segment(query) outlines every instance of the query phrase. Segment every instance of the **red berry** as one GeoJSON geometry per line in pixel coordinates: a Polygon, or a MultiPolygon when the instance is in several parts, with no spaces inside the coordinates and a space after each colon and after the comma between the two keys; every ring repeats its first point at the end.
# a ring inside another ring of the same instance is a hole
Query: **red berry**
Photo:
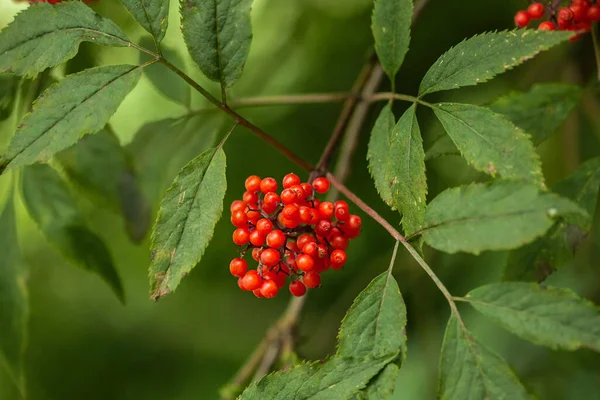
{"type": "Polygon", "coordinates": [[[287,205],[296,202],[297,198],[296,192],[288,188],[285,188],[281,193],[281,202],[287,205]]]}
{"type": "Polygon", "coordinates": [[[242,290],[247,290],[244,285],[243,277],[240,277],[237,282],[238,283],[238,287],[242,290]]]}
{"type": "Polygon", "coordinates": [[[579,4],[573,4],[568,8],[572,11],[573,15],[573,20],[576,22],[582,21],[585,18],[586,14],[586,8],[583,6],[579,4]]]}
{"type": "Polygon", "coordinates": [[[300,222],[306,224],[310,224],[310,222],[313,217],[312,213],[312,208],[306,206],[302,206],[300,207],[299,208],[299,216],[300,222]]]}
{"type": "Polygon", "coordinates": [[[267,245],[270,247],[275,248],[279,248],[283,246],[285,244],[287,237],[281,230],[272,230],[267,236],[267,245]]]}
{"type": "Polygon", "coordinates": [[[341,221],[339,222],[344,222],[348,220],[350,215],[349,214],[348,210],[342,207],[340,207],[335,209],[335,216],[336,220],[341,221]]]}
{"type": "Polygon", "coordinates": [[[240,258],[234,258],[230,263],[229,268],[232,275],[238,277],[242,277],[246,273],[248,266],[247,262],[244,260],[240,258]]]}
{"type": "Polygon", "coordinates": [[[278,206],[279,201],[280,203],[280,198],[278,194],[274,192],[270,192],[266,194],[265,194],[264,198],[262,202],[262,209],[268,214],[270,214],[277,210],[278,206]]]}
{"type": "Polygon", "coordinates": [[[556,28],[554,24],[550,21],[545,21],[541,23],[540,24],[538,28],[540,30],[550,31],[554,31],[556,28]]]}
{"type": "Polygon", "coordinates": [[[252,258],[256,261],[260,261],[260,256],[263,250],[262,248],[258,248],[258,247],[252,249],[252,258]]]}
{"type": "Polygon", "coordinates": [[[314,267],[314,261],[312,257],[311,257],[307,254],[300,254],[296,259],[296,264],[297,268],[303,271],[309,271],[313,269],[314,267]]]}
{"type": "Polygon", "coordinates": [[[255,192],[259,190],[260,190],[261,179],[260,177],[256,175],[252,175],[247,178],[245,182],[245,187],[247,191],[251,192],[255,192]]]}
{"type": "Polygon", "coordinates": [[[243,279],[242,283],[246,291],[247,290],[254,290],[260,288],[263,282],[263,280],[260,276],[256,270],[250,270],[245,273],[242,279],[243,279]]]}
{"type": "Polygon", "coordinates": [[[311,242],[315,242],[315,238],[312,235],[308,234],[302,234],[297,238],[296,243],[299,248],[304,248],[305,245],[311,242]]]}
{"type": "Polygon", "coordinates": [[[253,290],[253,294],[258,298],[264,298],[264,297],[261,292],[259,287],[259,289],[257,289],[253,290]]]}
{"type": "Polygon", "coordinates": [[[283,215],[283,218],[290,220],[298,220],[300,216],[299,215],[299,207],[294,204],[290,204],[285,206],[282,210],[281,215],[283,215]]]}
{"type": "Polygon", "coordinates": [[[250,234],[247,228],[239,228],[234,231],[233,236],[232,234],[233,242],[237,245],[244,245],[248,243],[250,234]]]}
{"type": "Polygon", "coordinates": [[[572,10],[568,8],[564,7],[560,8],[557,14],[557,16],[558,20],[569,21],[573,19],[574,15],[572,10]]]}
{"type": "Polygon", "coordinates": [[[328,179],[324,177],[319,177],[314,180],[312,186],[316,192],[320,194],[323,194],[327,193],[330,188],[330,183],[328,179]]]}
{"type": "Polygon", "coordinates": [[[331,222],[327,220],[323,219],[318,222],[315,226],[315,232],[317,235],[327,237],[329,234],[332,228],[331,222]]]}
{"type": "Polygon", "coordinates": [[[248,191],[244,192],[244,193],[242,198],[245,203],[249,204],[253,204],[258,202],[258,195],[254,192],[248,191]]]}
{"type": "Polygon", "coordinates": [[[318,208],[318,211],[321,218],[329,220],[333,217],[334,213],[334,204],[326,201],[321,203],[318,208]]]}
{"type": "Polygon", "coordinates": [[[298,280],[293,282],[289,284],[289,290],[292,295],[297,297],[301,297],[304,296],[307,290],[305,284],[298,280]]]}
{"type": "Polygon", "coordinates": [[[266,298],[272,298],[276,296],[278,292],[279,288],[274,280],[264,280],[260,288],[260,293],[266,298]]]}
{"type": "Polygon", "coordinates": [[[529,5],[527,12],[532,19],[538,19],[543,17],[545,9],[543,4],[537,2],[529,5]]]}
{"type": "Polygon", "coordinates": [[[298,201],[301,200],[305,199],[311,193],[306,192],[302,186],[300,185],[295,185],[289,188],[289,189],[295,192],[296,196],[298,201]]]}
{"type": "Polygon", "coordinates": [[[315,242],[307,242],[302,248],[303,253],[310,256],[310,257],[317,258],[319,253],[318,252],[318,244],[315,242]]]}
{"type": "Polygon", "coordinates": [[[330,240],[330,245],[335,249],[341,249],[345,250],[348,246],[349,245],[349,241],[346,237],[339,235],[335,236],[333,236],[330,240]]]}
{"type": "Polygon", "coordinates": [[[530,22],[530,18],[529,14],[525,11],[521,11],[517,12],[514,18],[515,25],[522,28],[527,26],[530,22]]]}
{"type": "Polygon", "coordinates": [[[268,267],[272,267],[276,265],[280,262],[280,252],[274,249],[270,248],[269,249],[265,249],[261,254],[260,256],[260,260],[262,264],[268,267]]]}
{"type": "Polygon", "coordinates": [[[283,216],[283,213],[280,213],[277,218],[278,218],[279,223],[283,225],[285,227],[291,229],[295,228],[300,224],[300,220],[298,219],[292,220],[288,219],[283,216]]]}
{"type": "Polygon", "coordinates": [[[350,215],[348,220],[347,222],[347,226],[352,230],[360,230],[362,225],[362,221],[360,217],[356,215],[350,215]]]}
{"type": "Polygon", "coordinates": [[[253,224],[256,224],[258,221],[262,216],[260,212],[258,211],[253,211],[258,209],[258,205],[254,204],[250,204],[246,213],[249,221],[253,224]]]}
{"type": "Polygon", "coordinates": [[[304,274],[304,275],[302,279],[307,288],[315,288],[319,286],[321,282],[321,280],[320,276],[317,272],[313,271],[309,271],[304,274]]]}
{"type": "Polygon", "coordinates": [[[261,234],[266,235],[273,230],[273,223],[269,220],[265,218],[262,218],[257,221],[256,226],[256,230],[261,233],[261,234]]]}
{"type": "Polygon", "coordinates": [[[284,189],[290,188],[291,187],[295,185],[299,185],[301,183],[301,179],[295,174],[294,173],[290,173],[286,175],[285,175],[282,181],[282,185],[284,189]]]}
{"type": "Polygon", "coordinates": [[[259,247],[263,245],[265,241],[265,236],[258,231],[259,230],[253,230],[249,235],[249,239],[250,243],[254,246],[259,247]]]}
{"type": "Polygon", "coordinates": [[[337,249],[332,252],[330,256],[331,266],[334,269],[339,269],[345,264],[347,257],[345,251],[341,249],[337,249]]]}
{"type": "Polygon", "coordinates": [[[600,6],[598,5],[591,5],[587,10],[587,18],[591,21],[600,21],[600,6]]]}
{"type": "Polygon", "coordinates": [[[235,226],[239,228],[243,228],[247,226],[248,218],[247,214],[243,211],[236,211],[232,214],[231,219],[231,223],[235,226]]]}
{"type": "Polygon", "coordinates": [[[317,246],[318,257],[319,259],[323,259],[327,257],[328,255],[328,253],[327,246],[321,243],[320,242],[317,246]]]}
{"type": "Polygon", "coordinates": [[[232,214],[236,212],[237,211],[244,211],[246,208],[246,203],[241,200],[236,200],[234,201],[233,201],[230,207],[230,210],[232,214]]]}
{"type": "Polygon", "coordinates": [[[260,183],[260,190],[265,194],[269,192],[275,192],[277,189],[278,185],[276,180],[270,177],[268,177],[263,179],[260,183]]]}

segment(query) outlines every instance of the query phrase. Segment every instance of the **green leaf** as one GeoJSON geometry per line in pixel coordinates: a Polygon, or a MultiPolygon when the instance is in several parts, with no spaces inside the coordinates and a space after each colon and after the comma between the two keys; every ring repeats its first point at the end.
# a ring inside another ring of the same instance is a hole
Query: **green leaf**
{"type": "Polygon", "coordinates": [[[518,178],[542,184],[543,179],[540,160],[528,135],[503,117],[486,108],[468,104],[446,103],[436,104],[433,111],[466,160],[476,169],[493,176],[497,174],[504,178],[518,178]]]}
{"type": "Polygon", "coordinates": [[[11,114],[13,110],[13,105],[17,95],[19,84],[18,78],[13,75],[4,74],[0,74],[0,121],[7,119],[11,114]]]}
{"type": "Polygon", "coordinates": [[[359,392],[358,399],[361,400],[385,400],[390,399],[394,392],[396,386],[396,382],[399,371],[399,366],[394,363],[390,363],[376,376],[371,380],[366,388],[359,392]]]}
{"type": "MultiPolygon", "coordinates": [[[[578,169],[566,178],[558,182],[553,186],[553,190],[557,193],[574,201],[587,211],[589,215],[593,215],[600,188],[600,157],[596,157],[581,164],[578,169]]],[[[585,221],[582,226],[589,225],[585,221]]]]}
{"type": "Polygon", "coordinates": [[[539,145],[551,135],[556,132],[579,102],[583,91],[579,86],[559,83],[545,83],[533,86],[529,92],[514,92],[499,98],[488,106],[492,111],[503,115],[514,124],[532,136],[533,145],[539,145]]]}
{"type": "Polygon", "coordinates": [[[168,26],[169,0],[120,0],[123,4],[143,28],[153,36],[157,43],[160,43],[164,37],[168,26]]]}
{"type": "Polygon", "coordinates": [[[232,86],[240,77],[249,52],[252,35],[250,13],[252,0],[180,0],[180,5],[182,17],[182,31],[189,51],[193,59],[208,78],[221,84],[223,88],[232,86]]]}
{"type": "Polygon", "coordinates": [[[510,283],[497,283],[483,286],[471,291],[465,299],[476,309],[518,336],[533,343],[554,349],[575,350],[581,348],[588,348],[600,352],[600,311],[594,304],[585,299],[579,297],[570,290],[548,287],[543,287],[534,283],[512,282],[510,283]]]}
{"type": "Polygon", "coordinates": [[[33,105],[32,112],[25,116],[0,163],[0,172],[4,168],[14,168],[39,162],[45,162],[56,153],[72,145],[84,135],[97,132],[104,127],[128,93],[134,88],[141,75],[141,70],[138,66],[120,65],[94,68],[68,76],[42,93],[33,105]]]}
{"type": "MultiPolygon", "coordinates": [[[[181,78],[167,69],[161,64],[155,63],[144,68],[144,74],[156,89],[166,97],[187,107],[190,107],[191,95],[190,86],[181,78]]],[[[185,62],[178,51],[161,44],[161,51],[163,55],[169,62],[185,72],[185,62]]],[[[140,45],[144,47],[152,47],[152,40],[146,36],[140,40],[140,45]]],[[[140,64],[146,63],[152,58],[147,54],[140,51],[140,64]]]]}
{"type": "Polygon", "coordinates": [[[404,349],[406,345],[405,329],[406,325],[406,309],[396,281],[390,272],[384,272],[374,279],[358,296],[344,318],[340,329],[337,355],[344,357],[362,358],[369,357],[379,358],[397,353],[399,349],[404,349]]]}
{"type": "Polygon", "coordinates": [[[443,54],[430,68],[425,75],[420,85],[419,96],[439,91],[454,89],[465,86],[470,86],[485,82],[502,73],[532,58],[539,53],[565,41],[574,35],[570,32],[548,31],[519,29],[510,31],[484,33],[463,41],[443,54]]]}
{"type": "Polygon", "coordinates": [[[9,72],[28,77],[33,77],[43,70],[53,67],[73,57],[77,53],[79,44],[84,41],[92,42],[109,46],[129,46],[130,42],[120,28],[111,21],[101,17],[83,3],[78,1],[70,1],[53,5],[42,3],[33,4],[19,14],[0,34],[0,72],[9,72]]]}
{"type": "Polygon", "coordinates": [[[0,259],[0,324],[2,328],[0,336],[0,355],[4,360],[10,374],[23,394],[24,388],[23,365],[23,357],[26,344],[26,331],[28,315],[28,301],[25,281],[27,273],[20,254],[17,236],[15,212],[11,195],[8,199],[0,218],[0,251],[2,255],[0,259]]]}
{"type": "Polygon", "coordinates": [[[268,375],[259,381],[251,384],[240,396],[239,400],[260,400],[267,399],[290,400],[302,400],[306,399],[315,400],[347,399],[366,386],[370,379],[374,376],[394,358],[388,357],[380,359],[366,359],[361,362],[336,356],[328,360],[323,365],[319,362],[297,366],[288,371],[281,371],[268,375]]]}
{"type": "Polygon", "coordinates": [[[546,232],[553,224],[556,217],[573,214],[585,217],[587,213],[571,201],[554,194],[540,191],[534,184],[518,181],[495,181],[488,184],[475,184],[446,190],[436,197],[426,209],[423,235],[426,242],[431,246],[439,250],[451,253],[462,251],[476,254],[486,250],[502,250],[516,248],[532,241],[546,232]]]}
{"type": "Polygon", "coordinates": [[[372,18],[372,31],[375,41],[375,48],[383,69],[393,82],[409,48],[410,38],[410,29],[413,12],[413,4],[412,0],[375,0],[372,18]]]}
{"type": "Polygon", "coordinates": [[[439,369],[439,385],[438,392],[441,400],[462,400],[466,399],[481,400],[512,400],[531,399],[528,394],[503,358],[477,341],[461,324],[453,314],[447,326],[442,347],[439,369]]]}
{"type": "Polygon", "coordinates": [[[57,247],[64,257],[81,267],[97,274],[109,285],[123,303],[124,299],[123,288],[109,252],[105,245],[99,237],[88,229],[83,218],[61,178],[55,170],[45,164],[37,164],[24,169],[22,182],[23,200],[31,216],[47,239],[57,247]]]}
{"type": "Polygon", "coordinates": [[[113,211],[121,213],[125,219],[127,231],[132,239],[137,242],[141,241],[146,234],[150,221],[150,207],[141,191],[139,183],[128,153],[120,144],[116,135],[106,128],[95,134],[86,136],[75,145],[57,154],[57,158],[70,180],[86,193],[97,205],[107,207],[113,211]]]}
{"type": "Polygon", "coordinates": [[[156,300],[176,289],[182,278],[192,270],[200,260],[213,235],[214,228],[223,211],[223,201],[227,185],[225,173],[226,165],[226,158],[222,148],[218,147],[206,151],[194,159],[182,169],[163,198],[152,236],[152,259],[150,271],[151,298],[156,300]]]}
{"type": "Polygon", "coordinates": [[[392,206],[392,199],[391,182],[388,178],[388,165],[390,157],[390,139],[395,123],[395,119],[390,105],[386,105],[381,111],[372,129],[368,147],[367,158],[369,162],[368,166],[376,187],[382,199],[390,206],[392,206]]]}

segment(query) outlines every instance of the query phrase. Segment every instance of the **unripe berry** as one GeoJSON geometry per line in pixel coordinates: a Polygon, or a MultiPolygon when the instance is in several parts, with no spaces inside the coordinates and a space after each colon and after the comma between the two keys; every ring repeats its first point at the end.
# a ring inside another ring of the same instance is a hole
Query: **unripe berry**
{"type": "Polygon", "coordinates": [[[260,183],[260,190],[265,194],[269,192],[275,192],[277,189],[278,185],[276,180],[270,177],[268,177],[263,179],[260,183]]]}
{"type": "Polygon", "coordinates": [[[295,185],[299,185],[301,183],[301,179],[295,174],[294,173],[290,173],[286,175],[285,175],[282,181],[282,185],[284,189],[290,188],[291,187],[295,185]]]}
{"type": "Polygon", "coordinates": [[[293,282],[289,285],[289,288],[290,292],[293,296],[300,297],[304,296],[307,290],[305,284],[298,280],[293,282]]]}
{"type": "Polygon", "coordinates": [[[330,188],[330,183],[328,179],[324,177],[319,177],[314,180],[312,186],[318,194],[323,194],[327,193],[330,188]]]}
{"type": "Polygon", "coordinates": [[[538,2],[529,5],[527,12],[532,19],[538,19],[543,17],[545,9],[544,10],[544,5],[538,2]]]}
{"type": "Polygon", "coordinates": [[[280,230],[273,230],[268,234],[266,239],[267,241],[267,245],[273,248],[278,248],[282,247],[285,243],[287,238],[285,234],[280,230]]]}
{"type": "Polygon", "coordinates": [[[309,288],[315,288],[319,286],[321,282],[321,280],[320,276],[317,272],[313,271],[309,271],[304,274],[304,275],[302,279],[304,284],[309,288]]]}
{"type": "Polygon", "coordinates": [[[245,182],[245,187],[247,191],[251,192],[255,192],[259,190],[260,190],[261,179],[260,177],[256,175],[252,175],[247,178],[245,182]]]}
{"type": "Polygon", "coordinates": [[[233,242],[237,245],[244,245],[248,243],[249,239],[250,232],[245,228],[239,228],[234,231],[232,236],[233,242]]]}
{"type": "Polygon", "coordinates": [[[521,28],[525,27],[529,24],[530,20],[530,18],[529,14],[525,11],[521,11],[517,12],[514,18],[514,21],[516,26],[521,28]]]}
{"type": "Polygon", "coordinates": [[[234,258],[230,263],[229,268],[232,275],[238,277],[242,277],[246,273],[248,266],[247,262],[244,260],[240,258],[234,258]]]}
{"type": "Polygon", "coordinates": [[[272,267],[278,264],[280,260],[280,252],[274,249],[270,248],[266,249],[261,253],[260,258],[261,263],[267,267],[272,267]]]}

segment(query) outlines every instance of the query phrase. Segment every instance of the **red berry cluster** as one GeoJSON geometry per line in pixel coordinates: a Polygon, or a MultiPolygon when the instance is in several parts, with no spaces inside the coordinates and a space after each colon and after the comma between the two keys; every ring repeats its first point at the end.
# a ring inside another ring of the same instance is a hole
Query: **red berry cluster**
{"type": "Polygon", "coordinates": [[[556,7],[553,3],[546,6],[539,2],[534,2],[525,10],[518,11],[515,15],[514,19],[516,26],[523,28],[527,26],[532,19],[540,19],[547,15],[547,19],[539,24],[538,29],[551,31],[556,29],[561,30],[567,30],[579,32],[579,34],[571,39],[572,41],[578,38],[582,33],[590,32],[592,23],[600,20],[600,5],[598,5],[596,0],[572,0],[565,2],[565,7],[560,7],[560,1],[556,7]]]}
{"type": "Polygon", "coordinates": [[[237,228],[232,237],[235,244],[243,247],[240,256],[230,262],[230,272],[238,278],[238,285],[243,290],[252,291],[257,297],[273,298],[286,283],[287,277],[290,277],[289,291],[295,296],[303,296],[309,288],[319,287],[321,280],[320,274],[330,268],[337,270],[342,268],[347,258],[345,250],[348,246],[349,240],[355,238],[360,234],[362,222],[359,216],[350,214],[348,204],[344,201],[328,202],[319,200],[314,194],[326,194],[331,186],[329,180],[323,177],[316,178],[311,185],[306,182],[302,183],[297,175],[290,173],[285,176],[282,182],[283,190],[277,194],[278,184],[276,180],[270,177],[262,179],[255,175],[248,177],[245,182],[246,191],[241,200],[234,201],[230,206],[232,224],[237,228]],[[258,265],[257,269],[248,270],[248,264],[243,255],[250,251],[258,265]]]}
{"type": "MultiPolygon", "coordinates": [[[[38,3],[47,3],[52,5],[68,0],[16,0],[19,1],[27,1],[31,4],[38,3]]],[[[82,0],[83,2],[87,4],[91,3],[96,0],[82,0]]]]}

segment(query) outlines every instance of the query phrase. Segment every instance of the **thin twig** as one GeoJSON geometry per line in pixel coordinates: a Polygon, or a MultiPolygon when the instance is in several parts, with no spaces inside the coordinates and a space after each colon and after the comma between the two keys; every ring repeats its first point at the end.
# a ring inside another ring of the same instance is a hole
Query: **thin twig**
{"type": "Polygon", "coordinates": [[[249,107],[274,106],[283,105],[315,104],[330,103],[335,103],[343,101],[353,96],[353,94],[349,92],[333,92],[331,93],[314,93],[290,95],[253,97],[243,98],[232,100],[229,104],[230,107],[234,109],[249,107]]]}

